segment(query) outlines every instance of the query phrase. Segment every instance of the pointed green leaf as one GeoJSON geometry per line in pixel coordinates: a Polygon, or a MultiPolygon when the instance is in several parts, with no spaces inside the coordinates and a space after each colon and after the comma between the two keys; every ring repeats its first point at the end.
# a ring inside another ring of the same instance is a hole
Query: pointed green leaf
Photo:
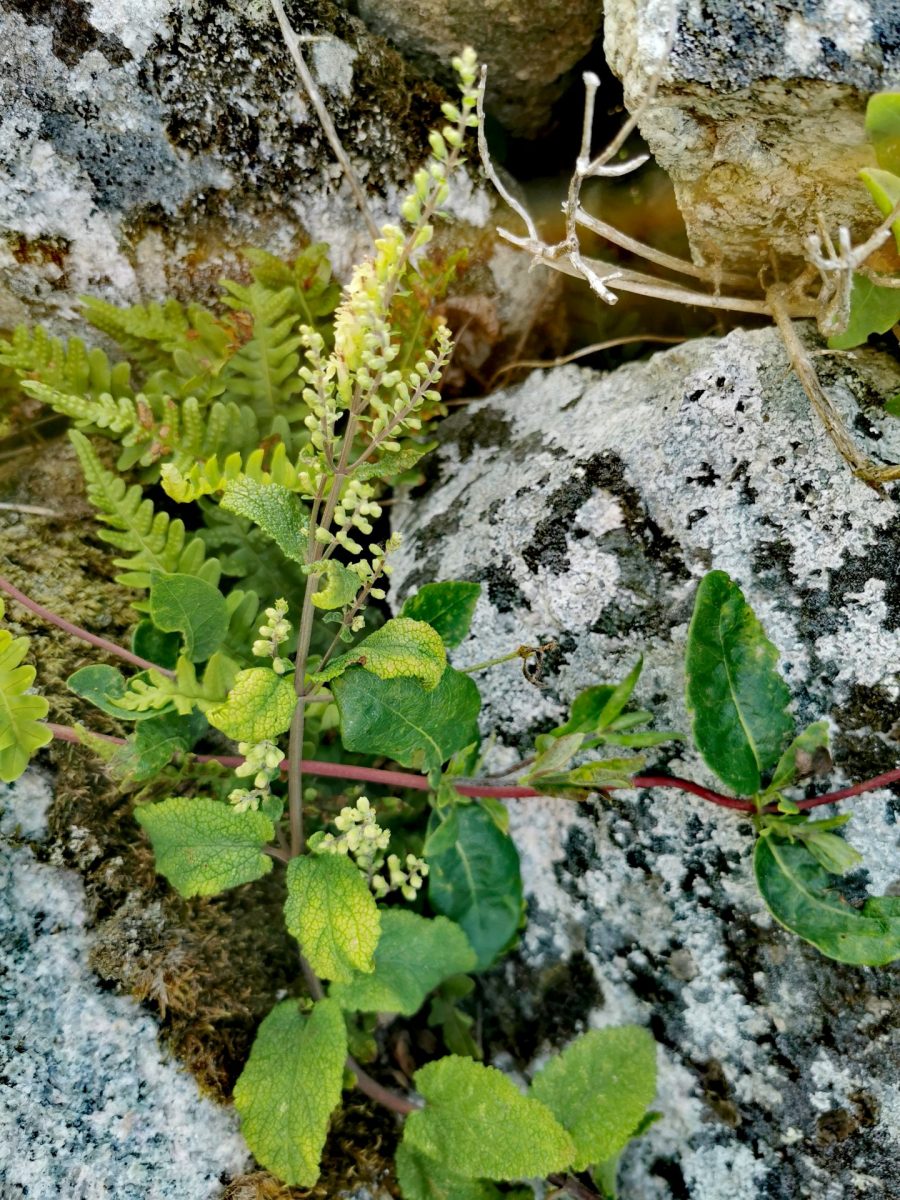
{"type": "Polygon", "coordinates": [[[461,581],[449,581],[424,585],[405,601],[400,616],[426,622],[439,633],[446,647],[451,648],[459,645],[467,635],[481,590],[481,584],[461,581]]]}
{"type": "Polygon", "coordinates": [[[447,978],[474,969],[477,958],[460,926],[443,917],[428,919],[404,909],[387,909],[381,915],[381,935],[375,951],[375,970],[368,974],[356,973],[349,982],[334,984],[330,993],[345,1009],[367,1012],[396,1013],[409,1017],[418,1011],[428,994],[447,978]]]}
{"type": "Polygon", "coordinates": [[[465,1058],[449,1056],[423,1066],[413,1078],[417,1089],[426,1102],[424,1109],[409,1115],[404,1130],[403,1145],[469,1179],[511,1180],[543,1176],[569,1167],[577,1152],[570,1137],[542,1102],[520,1094],[510,1079],[500,1071],[465,1058]]]}
{"type": "Polygon", "coordinates": [[[638,660],[633,668],[619,684],[615,686],[612,693],[599,714],[596,730],[606,729],[620,714],[630,699],[641,674],[643,666],[643,657],[639,656],[638,660]]]}
{"type": "Polygon", "coordinates": [[[436,440],[423,445],[418,444],[405,446],[398,450],[386,452],[373,462],[366,462],[354,471],[354,478],[360,481],[366,481],[372,479],[388,479],[411,470],[421,459],[438,445],[436,440]]]}
{"type": "Polygon", "coordinates": [[[328,559],[320,565],[319,573],[325,575],[325,585],[312,595],[312,603],[315,607],[326,610],[343,608],[352,604],[362,585],[359,575],[332,559],[328,559]]]}
{"type": "Polygon", "coordinates": [[[560,1054],[552,1058],[533,1080],[530,1093],[547,1106],[573,1139],[578,1150],[572,1166],[579,1171],[617,1155],[630,1139],[653,1100],[656,1089],[656,1045],[648,1030],[635,1026],[590,1031],[573,1042],[560,1054]]]}
{"type": "Polygon", "coordinates": [[[829,745],[829,723],[823,720],[809,725],[794,738],[780,757],[773,773],[772,780],[768,791],[777,791],[791,785],[798,776],[802,777],[815,772],[816,758],[829,745]]]}
{"type": "Polygon", "coordinates": [[[297,1000],[286,1000],[276,1006],[260,1025],[248,1060],[234,1087],[234,1103],[241,1117],[241,1127],[245,1140],[259,1163],[289,1186],[313,1187],[319,1179],[321,1155],[332,1114],[341,1101],[344,1062],[347,1054],[346,1031],[342,1012],[336,1003],[328,999],[317,1002],[308,1016],[301,1014],[297,1000]]]}
{"type": "Polygon", "coordinates": [[[491,1184],[485,1181],[462,1178],[448,1170],[447,1166],[419,1154],[403,1141],[398,1148],[395,1157],[395,1166],[398,1182],[403,1200],[501,1200],[501,1193],[491,1184]]]}
{"type": "Polygon", "coordinates": [[[499,829],[489,813],[476,804],[459,806],[432,813],[424,853],[429,865],[428,890],[430,903],[435,910],[461,926],[477,956],[477,970],[486,969],[516,936],[522,917],[523,896],[518,853],[511,838],[499,829]]]}
{"type": "Polygon", "coordinates": [[[254,743],[267,739],[274,739],[289,728],[297,701],[292,677],[282,677],[268,667],[243,669],[237,675],[224,703],[209,709],[206,714],[210,723],[234,740],[254,743]]]}
{"type": "Polygon", "coordinates": [[[885,333],[900,321],[900,288],[881,287],[866,276],[854,274],[851,289],[850,316],[847,330],[828,339],[828,346],[832,349],[849,349],[862,344],[872,333],[885,333]]]}
{"type": "Polygon", "coordinates": [[[476,686],[468,676],[449,668],[445,670],[437,687],[429,692],[413,679],[384,680],[358,667],[352,667],[330,684],[340,714],[342,742],[347,751],[387,756],[403,766],[419,768],[427,772],[439,767],[455,753],[478,740],[477,720],[481,699],[476,686]]]}
{"type": "Polygon", "coordinates": [[[332,853],[320,853],[293,859],[287,869],[288,896],[285,905],[285,919],[288,930],[298,941],[304,954],[319,978],[350,983],[357,972],[368,973],[374,971],[374,955],[380,932],[381,920],[374,898],[363,875],[347,857],[332,853]]]}
{"type": "Polygon", "coordinates": [[[793,732],[793,721],[787,710],[790,694],[777,668],[778,655],[737,585],[722,571],[712,571],[701,581],[689,630],[686,657],[686,704],[692,717],[694,740],[707,765],[736,793],[756,794],[761,788],[762,775],[774,767],[793,732]]]}
{"type": "MultiPolygon", "coordinates": [[[[52,739],[52,732],[41,720],[48,715],[49,703],[44,697],[25,694],[34,682],[35,668],[21,663],[29,649],[29,639],[25,637],[14,638],[8,629],[0,629],[0,781],[8,783],[18,778],[24,771],[34,753],[52,739]]],[[[0,619],[6,609],[0,600],[0,619]]]]}
{"type": "Polygon", "coordinates": [[[330,682],[353,665],[359,665],[384,680],[406,677],[418,679],[424,689],[430,691],[437,687],[446,667],[446,651],[440,634],[425,622],[400,617],[391,619],[347,653],[335,659],[311,678],[318,682],[330,682]]]}
{"type": "Polygon", "coordinates": [[[220,591],[202,579],[190,575],[152,573],[149,604],[151,619],[156,627],[163,632],[177,632],[183,636],[185,656],[192,662],[205,662],[220,645],[227,632],[229,620],[226,602],[220,591]]]}
{"type": "Polygon", "coordinates": [[[223,803],[205,798],[177,797],[154,804],[137,807],[134,818],[146,831],[153,845],[157,869],[183,896],[210,895],[260,878],[272,869],[272,860],[261,848],[275,837],[275,831],[271,821],[261,813],[251,812],[238,813],[223,803]]]}
{"type": "Polygon", "coordinates": [[[881,966],[900,958],[900,897],[870,897],[860,909],[846,902],[839,892],[840,880],[825,870],[801,841],[790,842],[772,833],[758,838],[754,858],[754,869],[759,890],[770,912],[782,925],[814,945],[826,956],[853,965],[881,966]]]}
{"type": "Polygon", "coordinates": [[[900,172],[900,92],[884,92],[870,96],[867,105],[865,128],[874,149],[879,167],[887,171],[900,172]]]}
{"type": "Polygon", "coordinates": [[[597,729],[599,717],[615,691],[615,687],[611,685],[595,685],[581,692],[574,701],[571,708],[569,720],[552,731],[554,738],[576,733],[591,734],[597,729]]]}
{"type": "Polygon", "coordinates": [[[299,500],[289,489],[275,482],[262,482],[243,476],[225,484],[220,504],[223,509],[249,519],[274,541],[288,559],[301,563],[306,562],[308,525],[308,518],[299,500]]]}

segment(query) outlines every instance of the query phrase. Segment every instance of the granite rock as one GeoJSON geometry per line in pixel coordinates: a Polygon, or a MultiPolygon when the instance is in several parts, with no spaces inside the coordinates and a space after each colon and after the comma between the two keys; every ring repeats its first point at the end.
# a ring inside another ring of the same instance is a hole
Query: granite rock
{"type": "Polygon", "coordinates": [[[0,845],[0,1137],[0,1196],[33,1200],[107,1200],[214,1200],[230,1178],[244,1170],[249,1157],[233,1113],[200,1096],[195,1082],[158,1045],[156,1023],[131,1000],[103,991],[87,966],[90,943],[81,885],[76,874],[41,861],[15,837],[40,837],[42,815],[50,803],[50,781],[33,767],[18,783],[0,788],[3,834],[11,840],[0,845]]]}
{"type": "MultiPolygon", "coordinates": [[[[539,691],[511,663],[480,674],[484,731],[498,734],[486,769],[503,769],[529,750],[531,735],[558,722],[572,698],[591,683],[620,679],[642,651],[646,664],[636,695],[660,728],[687,728],[681,664],[697,580],[709,569],[724,569],[741,585],[779,650],[798,721],[831,720],[836,781],[869,777],[897,765],[900,511],[852,476],[812,416],[775,332],[769,329],[692,342],[606,376],[574,366],[533,375],[521,385],[478,402],[443,424],[435,478],[427,492],[395,508],[396,525],[406,536],[393,577],[397,601],[430,579],[471,579],[484,584],[470,636],[452,658],[467,665],[549,637],[560,644],[539,691]]],[[[530,921],[520,947],[491,989],[499,1042],[525,1072],[582,1028],[634,1021],[649,1025],[660,1044],[660,1123],[626,1156],[622,1194],[648,1200],[846,1200],[899,1193],[900,1090],[897,1083],[898,971],[849,968],[828,960],[772,922],[754,887],[750,865],[752,827],[740,816],[668,790],[616,793],[611,802],[580,806],[543,798],[510,802],[511,827],[522,858],[530,921]]],[[[823,380],[869,454],[900,458],[900,426],[880,406],[898,387],[898,364],[874,350],[817,360],[823,380]]],[[[882,893],[900,888],[900,800],[889,790],[856,799],[848,837],[867,857],[852,883],[882,893]]],[[[649,767],[714,783],[698,755],[675,744],[652,753],[649,767]]]]}
{"type": "Polygon", "coordinates": [[[878,213],[856,175],[859,168],[876,164],[864,130],[865,105],[869,93],[900,88],[900,5],[894,0],[824,0],[814,3],[790,0],[771,5],[750,0],[715,0],[701,5],[685,0],[609,0],[605,7],[605,50],[612,69],[623,81],[627,107],[635,109],[662,61],[659,91],[640,118],[640,128],[658,162],[672,177],[696,262],[756,270],[770,262],[769,250],[782,259],[798,260],[804,236],[815,229],[819,211],[831,229],[845,223],[859,239],[877,224],[878,213]],[[667,59],[665,47],[675,8],[675,38],[667,59]]]}

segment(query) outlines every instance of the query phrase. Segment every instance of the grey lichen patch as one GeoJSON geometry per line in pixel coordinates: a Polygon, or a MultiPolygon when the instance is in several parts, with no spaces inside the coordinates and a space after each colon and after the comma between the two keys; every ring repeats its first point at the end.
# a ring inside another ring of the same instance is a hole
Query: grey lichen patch
{"type": "MultiPolygon", "coordinates": [[[[547,635],[561,647],[539,691],[510,663],[480,674],[485,731],[499,734],[490,761],[500,768],[528,749],[528,735],[557,721],[579,689],[620,678],[643,651],[646,665],[635,698],[666,729],[688,729],[683,693],[684,648],[696,583],[709,568],[724,569],[741,585],[778,647],[798,721],[831,720],[836,785],[897,766],[898,505],[855,480],[815,421],[774,331],[760,330],[687,345],[605,376],[572,367],[539,375],[472,407],[468,442],[460,419],[446,424],[432,490],[393,510],[396,524],[407,536],[394,577],[398,602],[412,587],[424,553],[439,577],[485,581],[469,639],[452,655],[458,665],[474,663],[547,635]]],[[[517,958],[501,971],[497,991],[518,995],[569,962],[587,962],[594,978],[579,985],[590,1002],[571,1011],[593,1027],[633,1021],[649,1025],[662,1046],[658,1106],[666,1115],[624,1164],[624,1195],[715,1200],[856,1196],[860,1173],[887,1196],[900,1185],[884,1114],[897,1111],[896,1085],[889,1064],[897,1028],[897,973],[842,968],[784,931],[768,916],[752,880],[750,822],[673,791],[650,792],[577,807],[550,798],[511,802],[511,827],[522,858],[530,917],[517,958]],[[864,1120],[852,1097],[866,1095],[864,1120]]],[[[900,430],[878,405],[897,388],[898,368],[889,357],[866,350],[826,365],[825,383],[848,422],[863,414],[857,435],[865,452],[890,461],[900,458],[900,430]]],[[[866,871],[850,881],[860,891],[895,892],[900,874],[897,800],[889,790],[856,800],[848,837],[866,855],[866,871]]],[[[650,752],[649,767],[713,782],[698,756],[677,742],[650,752]]],[[[511,1055],[527,1015],[509,1002],[492,1036],[496,1051],[511,1055]]],[[[536,1060],[572,1027],[543,1033],[536,1060]]]]}

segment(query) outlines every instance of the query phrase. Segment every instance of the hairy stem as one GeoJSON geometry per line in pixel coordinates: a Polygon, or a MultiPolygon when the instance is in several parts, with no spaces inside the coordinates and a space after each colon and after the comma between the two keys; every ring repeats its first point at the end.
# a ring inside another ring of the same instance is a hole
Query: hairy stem
{"type": "Polygon", "coordinates": [[[151,669],[174,680],[175,672],[162,667],[139,656],[112,641],[91,633],[77,626],[50,610],[32,600],[4,577],[0,577],[0,588],[28,610],[74,637],[143,669],[151,669]]]}

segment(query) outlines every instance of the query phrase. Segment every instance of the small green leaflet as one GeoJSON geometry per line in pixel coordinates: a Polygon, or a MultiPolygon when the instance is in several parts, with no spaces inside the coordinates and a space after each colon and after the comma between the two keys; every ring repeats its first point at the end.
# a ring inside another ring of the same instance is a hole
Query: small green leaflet
{"type": "Polygon", "coordinates": [[[169,764],[176,753],[184,753],[190,750],[207,729],[207,722],[201,714],[195,713],[185,716],[171,712],[160,714],[147,714],[150,719],[138,721],[133,733],[111,759],[111,771],[117,777],[140,781],[152,778],[169,764]]]}
{"type": "Polygon", "coordinates": [[[286,1000],[277,1005],[260,1025],[248,1060],[234,1088],[234,1103],[241,1117],[241,1131],[256,1159],[289,1186],[312,1187],[318,1182],[321,1156],[331,1116],[341,1101],[344,1062],[347,1054],[346,1032],[343,1015],[337,1003],[328,999],[317,1002],[308,1016],[301,1014],[297,1000],[286,1000]]]}
{"type": "Polygon", "coordinates": [[[475,608],[481,592],[481,584],[461,581],[449,581],[425,585],[405,600],[400,616],[426,622],[438,632],[447,648],[457,647],[468,634],[475,608]]]}
{"type": "Polygon", "coordinates": [[[383,680],[360,667],[352,667],[330,685],[339,710],[343,745],[348,751],[388,756],[399,764],[429,772],[439,767],[456,752],[478,740],[477,718],[480,708],[480,698],[477,687],[469,677],[448,667],[436,688],[427,692],[413,679],[383,680]]]}
{"type": "Polygon", "coordinates": [[[865,128],[874,150],[879,167],[885,170],[900,173],[900,92],[884,92],[870,96],[867,105],[865,128]]]}
{"type": "Polygon", "coordinates": [[[386,909],[381,916],[381,935],[375,951],[374,972],[366,974],[356,973],[349,982],[335,984],[329,993],[346,1009],[367,1012],[397,1013],[409,1017],[418,1011],[428,994],[447,978],[473,969],[476,962],[475,954],[459,926],[443,917],[428,919],[404,909],[386,909]]]}
{"type": "Polygon", "coordinates": [[[459,1007],[459,1002],[467,998],[474,990],[474,981],[467,975],[458,975],[441,984],[431,1002],[428,1017],[428,1028],[439,1028],[445,1044],[450,1053],[482,1059],[482,1052],[470,1033],[474,1022],[473,1017],[459,1007]]]}
{"type": "MultiPolygon", "coordinates": [[[[47,715],[50,706],[44,697],[25,694],[35,681],[35,667],[21,664],[29,649],[29,639],[25,637],[14,638],[8,629],[0,629],[0,781],[7,783],[19,778],[34,753],[52,740],[52,732],[42,721],[47,715]]],[[[5,605],[0,599],[0,619],[4,615],[5,605]]]]}
{"type": "Polygon", "coordinates": [[[223,701],[234,682],[237,672],[237,664],[218,650],[209,660],[204,669],[202,681],[198,679],[195,665],[183,656],[179,658],[175,668],[176,676],[174,680],[155,671],[150,671],[131,678],[128,682],[128,689],[118,702],[132,714],[158,712],[173,706],[178,713],[185,716],[195,709],[204,712],[223,701]]]}
{"type": "Polygon", "coordinates": [[[863,343],[873,333],[885,333],[900,321],[900,288],[880,287],[870,279],[862,275],[854,274],[851,288],[850,319],[845,332],[828,338],[828,346],[832,349],[850,349],[863,343]]]}
{"type": "Polygon", "coordinates": [[[183,636],[185,656],[192,662],[205,662],[220,645],[228,631],[229,617],[226,602],[218,588],[198,577],[181,574],[162,574],[154,572],[151,576],[149,604],[150,615],[155,627],[165,633],[177,632],[183,636]]]}
{"type": "Polygon", "coordinates": [[[288,895],[285,904],[285,920],[288,930],[297,940],[316,974],[322,978],[344,983],[352,982],[357,973],[370,973],[375,969],[374,955],[381,928],[381,918],[364,876],[346,856],[326,852],[293,859],[287,869],[288,895]]]}
{"type": "MultiPolygon", "coordinates": [[[[900,177],[890,171],[874,169],[864,169],[859,171],[859,177],[868,189],[877,206],[885,216],[890,214],[900,199],[900,177]]],[[[898,248],[900,248],[900,221],[895,221],[892,228],[898,248]]]]}
{"type": "Polygon", "coordinates": [[[700,583],[688,635],[686,658],[686,704],[692,717],[694,740],[708,766],[735,792],[752,795],[760,792],[763,774],[773,769],[794,729],[787,707],[791,696],[777,669],[778,655],[737,585],[722,571],[712,571],[700,583]]]}
{"type": "Polygon", "coordinates": [[[852,965],[881,966],[900,958],[900,897],[870,897],[861,908],[854,908],[840,896],[840,880],[825,870],[801,841],[790,842],[771,833],[758,839],[754,857],[754,869],[759,890],[772,915],[785,927],[816,946],[826,956],[852,965]]]}
{"type": "Polygon", "coordinates": [[[511,838],[500,830],[489,813],[476,804],[455,806],[432,814],[424,850],[429,866],[428,887],[429,901],[435,910],[461,926],[477,956],[477,970],[485,970],[516,936],[522,918],[523,896],[518,853],[511,838]]]}
{"type": "Polygon", "coordinates": [[[325,575],[325,585],[312,595],[312,604],[322,610],[339,609],[352,604],[361,586],[360,576],[331,558],[317,565],[316,573],[325,575]]]}
{"type": "Polygon", "coordinates": [[[777,791],[789,786],[799,777],[803,777],[815,773],[816,761],[828,747],[829,739],[829,723],[823,720],[809,725],[795,737],[781,756],[774,770],[771,783],[767,791],[777,791]]]}
{"type": "Polygon", "coordinates": [[[261,482],[246,476],[225,483],[220,505],[223,509],[250,520],[265,534],[274,541],[287,558],[299,563],[306,562],[308,519],[297,497],[287,488],[275,482],[261,482]]]}
{"type": "MultiPolygon", "coordinates": [[[[129,682],[117,668],[104,664],[97,664],[81,668],[72,674],[66,681],[66,687],[76,695],[88,701],[102,711],[120,720],[144,721],[159,714],[150,707],[143,711],[137,711],[121,706],[118,702],[127,694],[129,682]]],[[[147,673],[141,673],[136,679],[147,681],[149,677],[147,673]]],[[[161,706],[166,707],[168,702],[161,706]]]]}
{"type": "Polygon", "coordinates": [[[401,1142],[395,1155],[395,1169],[403,1200],[501,1200],[501,1193],[492,1185],[486,1181],[461,1178],[448,1170],[447,1165],[429,1159],[413,1150],[405,1142],[401,1142]]]}
{"type": "Polygon", "coordinates": [[[157,870],[184,896],[211,895],[260,878],[272,869],[272,860],[261,848],[275,837],[274,825],[266,816],[257,812],[238,813],[223,803],[205,798],[179,797],[136,808],[134,817],[150,837],[156,859],[157,870]]]}
{"type": "Polygon", "coordinates": [[[354,478],[361,481],[390,478],[410,470],[418,463],[420,459],[438,445],[436,440],[423,445],[414,444],[403,447],[399,450],[386,452],[377,460],[364,463],[354,471],[354,478]]]}
{"type": "Polygon", "coordinates": [[[580,800],[587,799],[592,793],[605,788],[631,787],[631,779],[643,766],[643,760],[638,758],[597,760],[591,761],[574,768],[568,767],[571,760],[582,748],[584,733],[569,733],[554,737],[539,739],[540,744],[545,746],[522,781],[545,795],[580,800]]]}
{"type": "Polygon", "coordinates": [[[533,1098],[521,1095],[506,1074],[463,1057],[448,1056],[423,1066],[414,1077],[415,1086],[426,1102],[425,1108],[409,1115],[404,1130],[403,1145],[463,1177],[473,1179],[512,1180],[543,1176],[567,1168],[577,1155],[573,1141],[545,1105],[533,1098]]]}
{"type": "Polygon", "coordinates": [[[210,723],[234,740],[254,743],[267,739],[274,739],[289,728],[297,701],[292,675],[284,678],[268,667],[243,669],[237,675],[224,703],[209,709],[206,714],[210,723]]]}
{"type": "Polygon", "coordinates": [[[656,1087],[656,1044],[648,1030],[635,1026],[590,1031],[573,1042],[559,1055],[552,1058],[533,1080],[530,1093],[546,1105],[573,1138],[577,1152],[573,1162],[574,1169],[580,1171],[618,1155],[638,1127],[655,1095],[656,1087]]]}
{"type": "Polygon", "coordinates": [[[440,634],[425,622],[401,617],[389,620],[347,653],[333,660],[324,669],[311,676],[315,681],[325,683],[344,673],[351,666],[358,665],[382,679],[416,678],[427,691],[437,688],[447,664],[446,653],[440,634]]]}

